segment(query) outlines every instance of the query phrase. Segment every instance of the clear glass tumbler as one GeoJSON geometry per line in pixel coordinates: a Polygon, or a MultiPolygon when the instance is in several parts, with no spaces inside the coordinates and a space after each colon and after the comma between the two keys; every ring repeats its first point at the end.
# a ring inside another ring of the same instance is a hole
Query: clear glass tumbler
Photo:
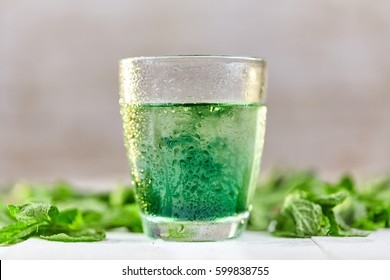
{"type": "Polygon", "coordinates": [[[124,133],[124,139],[130,164],[131,175],[142,216],[144,231],[149,237],[180,241],[213,241],[238,237],[245,228],[251,207],[251,201],[258,179],[264,139],[266,116],[265,96],[266,90],[266,63],[262,58],[223,56],[162,56],[160,57],[138,57],[122,59],[119,63],[120,81],[120,102],[124,133]]]}

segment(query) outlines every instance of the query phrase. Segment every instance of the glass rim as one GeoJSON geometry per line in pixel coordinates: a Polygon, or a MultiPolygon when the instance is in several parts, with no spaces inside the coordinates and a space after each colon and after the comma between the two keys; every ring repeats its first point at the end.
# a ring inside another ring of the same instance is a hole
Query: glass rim
{"type": "Polygon", "coordinates": [[[139,61],[156,60],[154,61],[163,60],[176,60],[193,59],[197,60],[198,59],[219,59],[228,61],[231,60],[239,60],[242,62],[257,62],[265,65],[267,62],[265,58],[253,56],[230,55],[214,55],[196,54],[191,55],[170,55],[148,56],[138,56],[123,58],[119,59],[119,63],[129,62],[134,61],[139,61]]]}

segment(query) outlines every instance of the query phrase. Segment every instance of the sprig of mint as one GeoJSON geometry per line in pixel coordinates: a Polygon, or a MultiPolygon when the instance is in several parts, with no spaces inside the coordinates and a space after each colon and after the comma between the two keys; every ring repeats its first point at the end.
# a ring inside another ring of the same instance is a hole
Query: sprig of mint
{"type": "Polygon", "coordinates": [[[284,172],[278,171],[271,175],[258,189],[255,195],[252,214],[249,223],[249,228],[253,230],[270,230],[275,236],[294,237],[331,236],[367,236],[371,230],[390,227],[390,180],[386,178],[366,186],[357,186],[351,176],[343,176],[337,183],[329,183],[321,179],[313,172],[306,171],[284,172]]]}
{"type": "Polygon", "coordinates": [[[36,236],[45,239],[57,238],[58,241],[66,241],[70,242],[85,241],[99,241],[105,239],[105,233],[102,231],[91,229],[86,230],[81,227],[80,213],[77,209],[67,210],[60,212],[57,207],[47,203],[28,203],[23,205],[9,205],[8,207],[10,216],[15,220],[15,222],[0,229],[0,244],[8,245],[9,244],[14,244],[25,240],[32,236],[36,236]]]}
{"type": "Polygon", "coordinates": [[[103,193],[89,193],[83,192],[66,182],[57,182],[51,185],[47,185],[24,182],[19,182],[6,191],[0,204],[0,245],[8,245],[18,243],[32,237],[37,237],[45,240],[67,242],[89,242],[105,240],[105,232],[110,229],[122,227],[134,232],[143,232],[138,208],[135,202],[134,192],[132,188],[124,185],[118,184],[112,191],[103,193]]]}

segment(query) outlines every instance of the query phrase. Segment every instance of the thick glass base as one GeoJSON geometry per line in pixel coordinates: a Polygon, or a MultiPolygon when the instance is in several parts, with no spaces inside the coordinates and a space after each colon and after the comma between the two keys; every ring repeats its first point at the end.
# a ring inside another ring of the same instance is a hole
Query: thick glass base
{"type": "Polygon", "coordinates": [[[239,237],[245,228],[249,217],[249,211],[244,212],[234,216],[207,221],[180,221],[170,218],[142,215],[143,225],[145,234],[150,237],[170,241],[197,242],[204,241],[217,241],[239,237]]]}

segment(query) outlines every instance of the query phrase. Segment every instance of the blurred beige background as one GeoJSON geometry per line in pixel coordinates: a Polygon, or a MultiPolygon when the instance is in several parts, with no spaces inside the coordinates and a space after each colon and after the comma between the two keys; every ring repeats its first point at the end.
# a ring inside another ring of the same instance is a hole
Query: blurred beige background
{"type": "Polygon", "coordinates": [[[370,176],[389,171],[390,160],[390,2],[383,0],[298,0],[274,1],[252,0],[198,0],[194,1],[172,0],[127,0],[120,1],[38,0],[34,1],[0,0],[0,183],[21,179],[54,179],[58,178],[83,179],[128,179],[128,167],[123,146],[118,101],[117,60],[124,57],[143,55],[182,54],[227,54],[261,56],[269,61],[268,127],[262,167],[265,171],[277,166],[318,169],[322,175],[332,177],[348,170],[359,176],[370,176]]]}

